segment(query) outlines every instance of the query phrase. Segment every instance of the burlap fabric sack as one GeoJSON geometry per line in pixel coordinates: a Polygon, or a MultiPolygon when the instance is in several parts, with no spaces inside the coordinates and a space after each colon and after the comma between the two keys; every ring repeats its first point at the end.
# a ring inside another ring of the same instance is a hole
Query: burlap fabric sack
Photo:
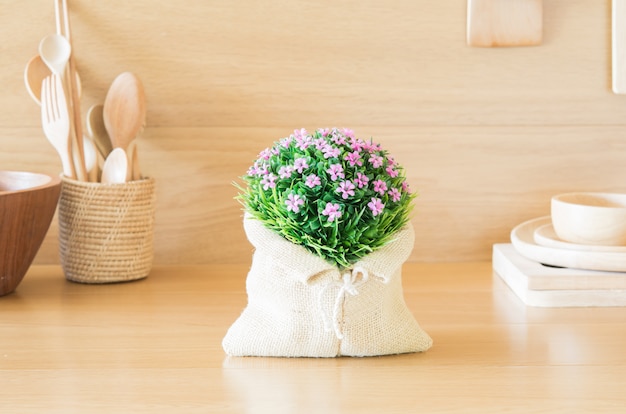
{"type": "Polygon", "coordinates": [[[420,327],[404,302],[401,280],[401,267],[413,248],[414,232],[411,224],[398,232],[394,240],[356,263],[353,268],[342,272],[336,267],[302,247],[288,241],[267,228],[259,221],[246,216],[244,226],[247,237],[256,249],[246,283],[248,304],[241,315],[229,329],[223,341],[223,348],[229,356],[315,357],[370,356],[426,351],[432,344],[432,340],[420,327]]]}

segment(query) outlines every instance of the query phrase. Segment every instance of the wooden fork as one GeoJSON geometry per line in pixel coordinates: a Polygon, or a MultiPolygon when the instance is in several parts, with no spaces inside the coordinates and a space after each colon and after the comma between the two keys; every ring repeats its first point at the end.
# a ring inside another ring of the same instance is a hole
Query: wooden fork
{"type": "Polygon", "coordinates": [[[68,177],[75,178],[74,168],[71,158],[70,123],[68,108],[62,83],[60,76],[53,74],[43,79],[42,85],[41,102],[42,125],[44,133],[59,155],[63,166],[63,174],[68,177]]]}

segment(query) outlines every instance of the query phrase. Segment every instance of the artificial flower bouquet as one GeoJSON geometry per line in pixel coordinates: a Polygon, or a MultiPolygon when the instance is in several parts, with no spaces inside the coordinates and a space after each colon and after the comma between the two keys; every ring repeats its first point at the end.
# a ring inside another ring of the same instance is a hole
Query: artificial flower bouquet
{"type": "Polygon", "coordinates": [[[380,145],[357,138],[350,129],[318,129],[313,134],[301,129],[262,151],[245,176],[239,197],[245,209],[244,226],[248,239],[255,248],[252,265],[247,280],[248,305],[224,338],[223,346],[227,354],[237,356],[301,356],[320,357],[381,355],[425,351],[433,342],[418,325],[404,302],[401,281],[401,267],[413,248],[414,234],[409,220],[414,194],[410,191],[402,168],[380,145]]]}

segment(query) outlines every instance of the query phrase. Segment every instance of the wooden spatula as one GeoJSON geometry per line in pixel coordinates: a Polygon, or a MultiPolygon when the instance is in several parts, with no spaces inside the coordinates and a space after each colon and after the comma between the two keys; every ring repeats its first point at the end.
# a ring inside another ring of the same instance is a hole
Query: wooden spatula
{"type": "Polygon", "coordinates": [[[469,46],[486,47],[529,46],[541,44],[542,38],[542,0],[468,0],[467,19],[467,42],[469,46]]]}

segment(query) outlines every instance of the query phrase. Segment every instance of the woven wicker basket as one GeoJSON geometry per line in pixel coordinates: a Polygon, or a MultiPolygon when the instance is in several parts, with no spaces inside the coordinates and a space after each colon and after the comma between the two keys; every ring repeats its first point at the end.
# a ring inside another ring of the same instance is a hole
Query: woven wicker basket
{"type": "Polygon", "coordinates": [[[58,215],[59,221],[59,235],[61,263],[66,277],[70,281],[86,283],[107,283],[131,281],[147,277],[152,267],[155,206],[155,180],[150,178],[119,184],[105,184],[77,181],[63,176],[58,215]]]}

